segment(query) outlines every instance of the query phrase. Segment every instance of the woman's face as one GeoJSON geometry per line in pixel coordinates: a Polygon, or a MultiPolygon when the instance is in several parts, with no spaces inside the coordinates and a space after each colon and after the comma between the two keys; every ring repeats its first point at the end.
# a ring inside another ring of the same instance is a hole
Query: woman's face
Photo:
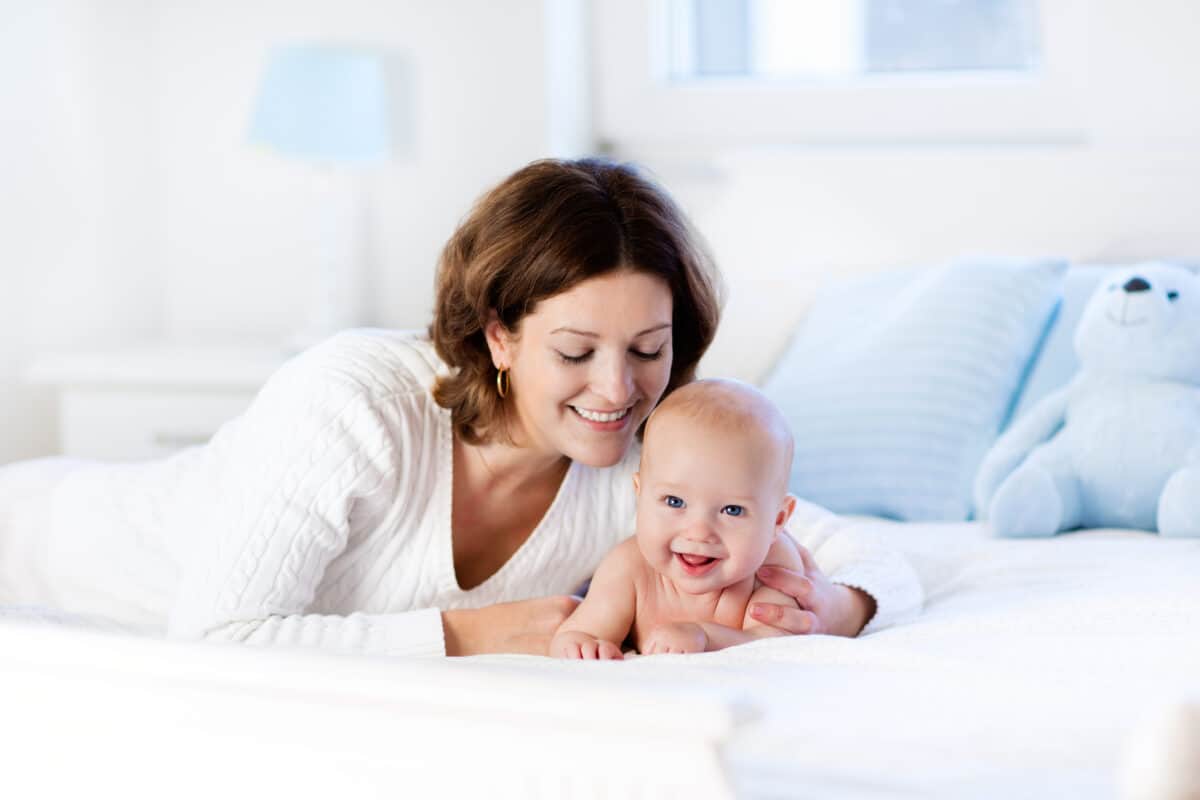
{"type": "Polygon", "coordinates": [[[622,459],[638,430],[668,385],[672,362],[672,299],[668,284],[654,276],[623,269],[588,280],[542,302],[521,320],[519,336],[513,339],[496,320],[487,329],[494,363],[510,368],[510,390],[507,401],[515,407],[513,438],[521,445],[598,467],[611,466],[622,459]]]}

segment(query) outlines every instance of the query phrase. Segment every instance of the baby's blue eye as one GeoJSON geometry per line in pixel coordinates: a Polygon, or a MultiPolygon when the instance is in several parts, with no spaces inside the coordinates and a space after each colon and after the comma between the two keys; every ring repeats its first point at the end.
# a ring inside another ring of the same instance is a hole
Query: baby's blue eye
{"type": "Polygon", "coordinates": [[[722,510],[722,512],[734,517],[738,517],[744,515],[744,507],[737,505],[731,505],[733,504],[725,506],[722,510]]]}
{"type": "Polygon", "coordinates": [[[681,498],[672,495],[668,495],[663,499],[667,505],[672,508],[683,508],[685,504],[681,498]]]}

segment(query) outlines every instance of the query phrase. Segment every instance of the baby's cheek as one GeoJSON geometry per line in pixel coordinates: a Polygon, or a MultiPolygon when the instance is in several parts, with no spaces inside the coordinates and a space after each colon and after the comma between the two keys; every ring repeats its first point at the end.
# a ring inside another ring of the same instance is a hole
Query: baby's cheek
{"type": "Polygon", "coordinates": [[[744,550],[740,552],[731,552],[729,558],[730,576],[731,580],[742,580],[755,574],[762,565],[766,553],[760,554],[756,551],[748,551],[744,550]]]}
{"type": "Polygon", "coordinates": [[[766,563],[770,550],[775,538],[773,530],[756,540],[755,545],[754,552],[751,560],[754,562],[754,570],[762,566],[766,563]]]}

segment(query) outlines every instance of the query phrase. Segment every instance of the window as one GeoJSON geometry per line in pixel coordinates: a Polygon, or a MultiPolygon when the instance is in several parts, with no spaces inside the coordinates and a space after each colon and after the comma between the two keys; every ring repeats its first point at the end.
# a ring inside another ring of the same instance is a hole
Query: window
{"type": "Polygon", "coordinates": [[[1031,143],[1079,142],[1084,138],[1076,100],[1085,65],[1086,0],[656,0],[607,0],[596,5],[597,107],[600,135],[618,147],[693,144],[946,142],[1031,143]]]}
{"type": "Polygon", "coordinates": [[[922,73],[994,73],[1027,74],[1037,70],[1036,0],[771,0],[668,0],[666,34],[670,78],[673,82],[730,78],[779,81],[858,80],[869,77],[922,73]]]}

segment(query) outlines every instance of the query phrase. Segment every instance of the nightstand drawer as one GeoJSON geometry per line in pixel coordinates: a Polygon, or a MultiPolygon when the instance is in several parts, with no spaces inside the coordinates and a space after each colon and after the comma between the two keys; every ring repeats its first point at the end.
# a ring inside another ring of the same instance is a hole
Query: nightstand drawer
{"type": "Polygon", "coordinates": [[[77,457],[116,460],[160,457],[187,447],[207,442],[221,425],[239,415],[248,407],[254,396],[254,391],[153,388],[141,389],[90,387],[68,387],[63,391],[60,422],[61,447],[64,454],[77,457]]]}
{"type": "Polygon", "coordinates": [[[45,355],[31,366],[29,380],[58,387],[60,400],[59,427],[59,452],[69,456],[107,460],[128,460],[160,457],[208,441],[223,424],[244,412],[260,389],[291,354],[277,346],[244,344],[189,345],[160,342],[132,345],[119,350],[45,355]]]}

